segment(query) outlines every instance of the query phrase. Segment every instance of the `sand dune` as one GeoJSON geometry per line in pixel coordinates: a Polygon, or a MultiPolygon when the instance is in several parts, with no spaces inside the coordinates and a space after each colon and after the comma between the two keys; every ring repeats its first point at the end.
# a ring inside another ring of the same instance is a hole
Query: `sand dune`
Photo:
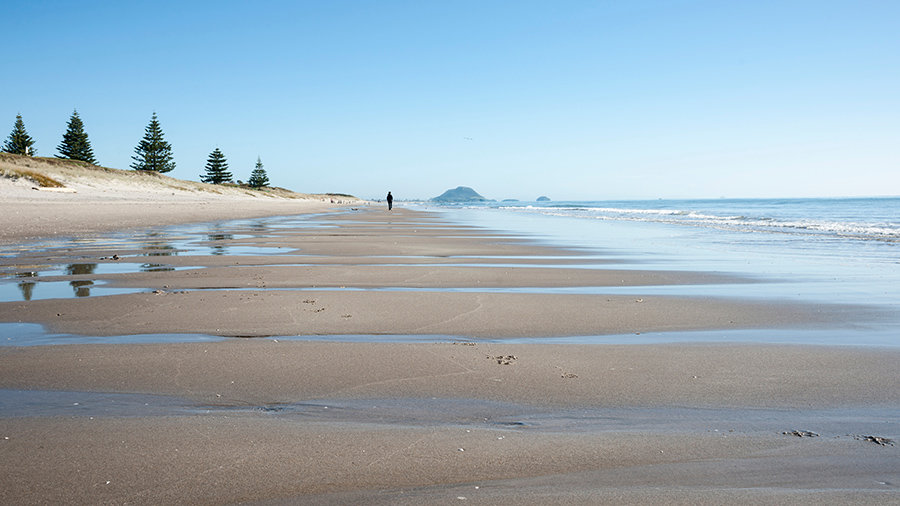
{"type": "Polygon", "coordinates": [[[55,236],[76,236],[106,231],[174,224],[322,211],[350,203],[360,205],[359,199],[342,195],[297,193],[279,188],[255,190],[233,186],[216,185],[176,179],[163,174],[105,168],[74,161],[23,156],[0,153],[0,212],[7,219],[0,231],[0,243],[20,242],[55,236]]]}

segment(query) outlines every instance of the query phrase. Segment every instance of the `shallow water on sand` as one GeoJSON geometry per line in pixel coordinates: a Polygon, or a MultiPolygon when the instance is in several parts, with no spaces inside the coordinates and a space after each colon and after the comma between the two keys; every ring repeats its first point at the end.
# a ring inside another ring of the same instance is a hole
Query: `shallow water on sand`
{"type": "MultiPolygon", "coordinates": [[[[574,253],[562,256],[458,255],[450,257],[407,256],[387,257],[355,257],[355,265],[425,266],[448,265],[499,268],[561,267],[600,269],[654,269],[711,271],[748,276],[752,283],[623,287],[410,288],[385,286],[380,288],[336,287],[315,290],[451,291],[462,292],[658,295],[790,300],[804,302],[858,304],[895,317],[837,329],[676,332],[637,335],[548,338],[546,342],[567,343],[749,342],[884,346],[900,346],[900,264],[863,258],[849,259],[846,252],[832,257],[820,251],[809,252],[767,242],[765,247],[748,240],[731,240],[737,232],[711,232],[664,224],[577,220],[569,217],[511,214],[493,210],[442,210],[448,224],[462,224],[490,230],[511,231],[509,235],[572,249],[574,253]],[[531,264],[515,263],[526,258],[531,264]]],[[[203,267],[165,264],[165,257],[197,258],[198,265],[211,256],[259,256],[267,259],[304,256],[294,248],[261,245],[255,242],[299,230],[333,228],[332,215],[305,215],[166,227],[133,234],[113,234],[89,238],[49,240],[37,244],[0,247],[0,302],[103,296],[145,292],[150,288],[117,288],[105,285],[104,275],[162,272],[203,267]]],[[[0,324],[0,345],[21,345],[74,343],[181,342],[217,340],[222,338],[197,335],[156,335],[97,337],[47,333],[38,325],[0,324]]],[[[428,342],[459,339],[453,336],[352,336],[279,337],[279,338],[372,342],[428,342]]],[[[245,290],[311,290],[307,287],[256,288],[245,290]]],[[[306,266],[299,263],[285,263],[275,260],[265,265],[306,266]]],[[[435,222],[422,223],[423,227],[435,226],[435,222]]],[[[539,338],[522,342],[543,342],[539,338]]]]}
{"type": "Polygon", "coordinates": [[[52,239],[21,245],[0,246],[0,302],[98,296],[140,292],[144,290],[106,288],[96,277],[112,274],[124,274],[173,271],[194,268],[193,266],[175,266],[165,263],[165,257],[244,256],[270,256],[292,253],[294,249],[275,245],[243,244],[242,241],[264,238],[295,227],[320,228],[332,225],[315,222],[316,215],[296,217],[278,217],[165,227],[134,233],[116,233],[87,238],[72,238],[52,239]]]}
{"type": "Polygon", "coordinates": [[[775,330],[767,329],[660,332],[650,332],[637,334],[489,339],[447,335],[420,335],[354,334],[247,337],[228,337],[200,334],[149,334],[106,336],[92,336],[49,332],[41,325],[30,323],[0,323],[0,346],[36,346],[78,344],[120,344],[214,342],[237,339],[264,339],[276,341],[318,341],[354,343],[487,343],[532,344],[625,344],[640,345],[678,343],[741,343],[835,346],[854,346],[896,348],[900,345],[895,328],[887,325],[873,325],[862,328],[806,329],[775,330]]]}
{"type": "Polygon", "coordinates": [[[80,335],[50,332],[41,325],[32,323],[0,323],[0,346],[31,346],[77,344],[127,344],[150,343],[218,342],[228,339],[224,337],[199,334],[147,334],[116,336],[96,336],[80,335]]]}
{"type": "Polygon", "coordinates": [[[0,389],[0,412],[4,418],[19,417],[81,416],[86,417],[118,417],[186,415],[193,413],[195,404],[177,397],[145,394],[94,392],[43,390],[26,390],[0,389]]]}
{"type": "Polygon", "coordinates": [[[871,297],[878,297],[880,303],[888,303],[900,308],[900,242],[868,241],[845,238],[828,239],[816,234],[780,234],[749,230],[736,230],[652,221],[604,220],[566,215],[548,215],[537,212],[517,212],[483,208],[463,209],[428,207],[454,221],[469,225],[518,232],[539,241],[565,247],[581,248],[632,260],[617,268],[713,271],[740,274],[792,283],[797,281],[822,283],[819,291],[846,302],[859,302],[845,298],[867,298],[861,302],[872,303],[871,297]],[[844,291],[847,286],[851,287],[851,294],[844,291]]]}
{"type": "Polygon", "coordinates": [[[503,431],[556,432],[665,432],[708,433],[725,437],[742,434],[768,434],[779,437],[799,437],[791,431],[805,431],[805,437],[845,438],[863,441],[859,436],[876,434],[892,443],[900,436],[900,408],[836,409],[768,409],[657,407],[626,407],[542,408],[507,402],[470,399],[442,398],[312,399],[304,402],[258,404],[222,399],[214,405],[165,395],[72,391],[0,389],[0,410],[4,417],[119,417],[231,415],[277,417],[286,421],[418,427],[445,426],[503,431]]]}

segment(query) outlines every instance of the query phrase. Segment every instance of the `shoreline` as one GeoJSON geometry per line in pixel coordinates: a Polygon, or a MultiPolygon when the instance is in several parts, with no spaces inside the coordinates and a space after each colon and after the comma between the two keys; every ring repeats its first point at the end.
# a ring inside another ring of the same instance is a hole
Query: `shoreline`
{"type": "Polygon", "coordinates": [[[29,265],[41,283],[62,283],[75,298],[0,302],[0,321],[38,321],[57,331],[97,335],[206,331],[213,335],[302,334],[318,340],[234,339],[213,342],[0,347],[0,403],[15,403],[0,419],[1,503],[196,502],[433,504],[472,499],[486,504],[608,501],[641,504],[748,502],[875,503],[900,500],[890,477],[900,473],[896,447],[865,440],[865,436],[896,440],[900,434],[900,380],[896,372],[900,349],[752,344],[536,344],[470,339],[431,343],[339,343],[322,334],[443,334],[455,336],[541,336],[595,332],[776,327],[772,332],[844,325],[868,317],[864,307],[682,297],[553,294],[551,287],[716,283],[738,286],[747,281],[719,273],[620,270],[600,252],[586,269],[571,261],[585,252],[538,244],[501,232],[456,225],[428,212],[368,210],[325,214],[314,219],[266,219],[250,224],[260,228],[225,229],[167,243],[169,256],[154,256],[151,261],[177,270],[140,271],[158,243],[91,244],[17,254],[2,263],[29,265]],[[99,296],[84,291],[87,282],[153,290],[146,293],[99,296]],[[535,293],[489,293],[490,286],[535,287],[535,293]],[[57,266],[95,265],[79,275],[57,266]],[[796,437],[791,431],[808,431],[820,437],[796,437]],[[125,272],[103,272],[107,264],[125,272]],[[363,290],[365,286],[405,290],[363,290]]]}
{"type": "Polygon", "coordinates": [[[687,331],[820,328],[852,325],[861,321],[876,322],[885,312],[874,307],[844,304],[689,295],[651,295],[653,286],[688,287],[699,285],[738,287],[765,281],[714,272],[619,269],[601,254],[568,266],[571,257],[585,252],[543,244],[498,232],[445,222],[433,213],[407,210],[386,211],[363,207],[358,211],[268,219],[255,223],[207,223],[194,230],[156,230],[146,238],[139,234],[132,241],[104,243],[104,238],[0,258],[0,267],[12,269],[23,262],[30,270],[18,282],[25,300],[0,302],[0,322],[40,323],[54,333],[106,336],[137,334],[201,334],[219,336],[361,335],[445,335],[473,338],[506,338],[620,335],[687,331]],[[31,292],[55,285],[71,295],[32,299],[31,292]],[[618,288],[630,288],[634,294],[613,295],[618,288]]]}

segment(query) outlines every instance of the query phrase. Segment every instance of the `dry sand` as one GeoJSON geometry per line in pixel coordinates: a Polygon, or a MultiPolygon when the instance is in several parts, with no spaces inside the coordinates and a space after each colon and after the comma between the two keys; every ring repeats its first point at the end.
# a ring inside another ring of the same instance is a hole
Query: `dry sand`
{"type": "MultiPolygon", "coordinates": [[[[871,318],[864,308],[713,298],[605,295],[603,287],[757,282],[720,273],[657,272],[618,268],[602,257],[583,260],[581,252],[540,246],[499,233],[453,225],[432,214],[374,208],[326,216],[315,226],[273,228],[258,236],[216,240],[225,255],[185,254],[158,259],[179,271],[60,275],[42,280],[102,282],[141,293],[0,303],[0,322],[38,322],[57,332],[95,336],[160,333],[202,333],[221,336],[380,334],[441,336],[428,343],[293,341],[285,337],[192,343],[76,344],[0,348],[0,504],[208,503],[398,504],[501,503],[551,504],[900,503],[898,448],[865,440],[862,436],[897,437],[900,382],[897,351],[872,348],[715,344],[590,345],[508,342],[503,338],[611,334],[694,329],[776,328],[775,333],[871,318]],[[277,255],[228,255],[228,248],[255,248],[280,245],[277,255]],[[585,293],[552,293],[559,287],[591,288],[585,293]],[[782,433],[796,430],[815,431],[817,438],[782,433]]],[[[150,250],[145,243],[109,244],[98,242],[3,257],[0,267],[93,263],[140,264],[150,250]]],[[[44,212],[51,234],[89,234],[94,214],[106,204],[83,199],[66,217],[77,228],[60,230],[57,210],[21,214],[26,225],[44,212]]],[[[222,205],[227,217],[286,214],[287,208],[269,201],[252,211],[244,201],[222,205]]],[[[177,223],[183,206],[170,203],[156,208],[159,223],[177,223]]],[[[33,234],[7,233],[8,242],[36,238],[33,234]]],[[[136,214],[126,229],[151,225],[136,214]]]]}
{"type": "Polygon", "coordinates": [[[0,214],[5,218],[0,233],[0,244],[22,243],[48,237],[77,237],[116,230],[139,229],[164,225],[326,211],[335,207],[335,200],[341,205],[360,203],[354,198],[301,194],[280,190],[258,191],[179,180],[160,174],[110,169],[50,158],[36,158],[0,153],[0,214]],[[26,177],[32,174],[60,183],[61,187],[45,187],[26,177]]]}

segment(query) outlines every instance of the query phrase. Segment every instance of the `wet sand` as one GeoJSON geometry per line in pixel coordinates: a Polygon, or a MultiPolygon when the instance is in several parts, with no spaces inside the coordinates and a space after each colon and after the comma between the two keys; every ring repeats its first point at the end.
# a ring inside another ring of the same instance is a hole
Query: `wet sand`
{"type": "Polygon", "coordinates": [[[129,201],[91,200],[87,201],[34,198],[24,201],[9,201],[0,203],[0,212],[5,218],[4,226],[0,230],[0,245],[34,241],[52,237],[88,237],[100,233],[186,223],[202,222],[315,212],[325,212],[333,210],[336,206],[321,201],[305,200],[239,200],[223,198],[218,200],[206,199],[177,199],[170,201],[129,201]]]}
{"type": "MultiPolygon", "coordinates": [[[[247,233],[247,229],[218,230],[217,255],[191,253],[152,258],[179,270],[55,275],[45,281],[83,281],[136,291],[119,295],[0,302],[0,322],[39,322],[55,332],[100,336],[158,333],[201,333],[219,336],[273,336],[198,343],[113,344],[0,347],[0,503],[366,503],[399,504],[462,503],[594,504],[601,502],[642,504],[801,503],[883,503],[900,501],[898,447],[867,441],[863,436],[898,437],[899,354],[895,349],[737,344],[597,345],[506,342],[506,338],[646,333],[650,331],[771,328],[775,332],[849,325],[874,317],[866,308],[740,298],[740,285],[763,282],[715,272],[656,272],[615,265],[601,253],[559,249],[503,234],[446,223],[433,214],[372,208],[247,233]],[[603,294],[604,287],[713,284],[734,285],[735,298],[603,294]],[[329,334],[432,336],[432,343],[327,342],[329,334]],[[290,341],[296,336],[322,336],[320,341],[290,341]],[[32,402],[23,402],[20,390],[33,391],[32,402]],[[811,431],[819,436],[797,437],[793,430],[811,431]],[[554,293],[557,288],[585,289],[578,293],[554,293]]],[[[143,264],[152,250],[137,243],[108,247],[101,242],[5,256],[0,265],[143,264]]]]}

